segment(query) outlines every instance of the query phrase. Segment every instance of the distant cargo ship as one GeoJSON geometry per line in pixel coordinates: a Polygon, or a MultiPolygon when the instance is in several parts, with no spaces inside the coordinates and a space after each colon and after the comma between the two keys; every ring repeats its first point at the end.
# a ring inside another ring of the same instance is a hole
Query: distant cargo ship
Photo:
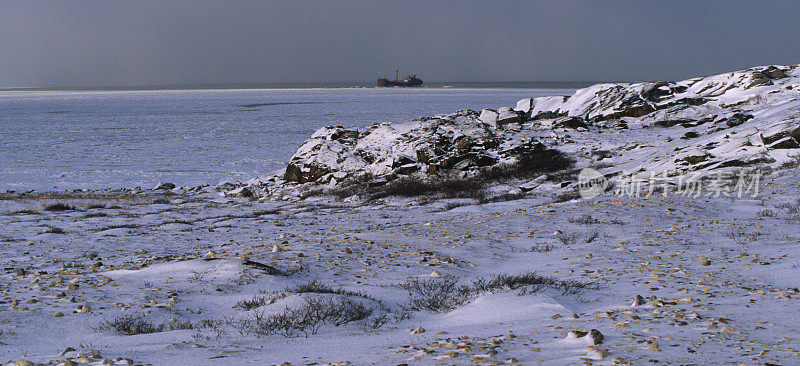
{"type": "Polygon", "coordinates": [[[422,85],[424,82],[415,75],[408,75],[401,79],[399,77],[399,70],[397,70],[395,80],[389,80],[386,78],[386,74],[382,72],[378,72],[377,85],[379,87],[414,87],[422,85]]]}

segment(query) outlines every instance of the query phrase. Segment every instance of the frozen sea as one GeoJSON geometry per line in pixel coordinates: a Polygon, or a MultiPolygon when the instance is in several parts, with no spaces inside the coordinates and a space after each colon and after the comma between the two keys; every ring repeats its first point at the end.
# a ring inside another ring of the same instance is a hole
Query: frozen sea
{"type": "Polygon", "coordinates": [[[171,182],[183,187],[248,179],[280,170],[304,140],[318,128],[329,125],[368,126],[374,123],[409,121],[419,117],[450,113],[460,110],[514,106],[517,100],[527,97],[571,94],[575,88],[380,88],[248,89],[123,91],[0,91],[0,190],[46,190],[151,187],[160,182],[171,182]]]}

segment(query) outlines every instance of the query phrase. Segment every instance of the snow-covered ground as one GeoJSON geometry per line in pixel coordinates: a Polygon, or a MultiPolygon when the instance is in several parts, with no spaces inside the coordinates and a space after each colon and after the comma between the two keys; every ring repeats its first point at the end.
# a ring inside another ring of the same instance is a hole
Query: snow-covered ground
{"type": "MultiPolygon", "coordinates": [[[[711,181],[699,195],[669,184],[662,191],[634,196],[620,184],[597,197],[579,198],[575,181],[551,182],[533,186],[507,201],[489,202],[470,199],[328,197],[235,198],[227,186],[186,189],[66,191],[0,194],[0,269],[0,361],[13,363],[88,364],[431,364],[789,364],[800,356],[800,244],[800,196],[799,149],[769,141],[791,136],[799,107],[794,70],[789,76],[751,87],[750,73],[732,83],[709,78],[692,85],[725,85],[745,101],[732,106],[717,98],[690,109],[656,109],[643,115],[591,120],[589,114],[621,111],[614,96],[598,103],[579,92],[568,101],[536,100],[537,107],[552,112],[577,111],[592,125],[578,128],[558,124],[565,116],[524,123],[503,133],[508,140],[530,131],[578,160],[579,167],[590,166],[621,176],[646,177],[651,172],[681,167],[713,174],[732,167],[723,163],[736,161],[747,174],[749,192],[715,191],[711,181]],[[697,124],[707,109],[712,109],[713,119],[697,124]],[[740,122],[734,111],[754,115],[740,122]]],[[[307,189],[317,183],[293,184],[279,179],[254,181],[252,189],[307,189]]],[[[492,189],[516,190],[531,182],[506,182],[492,189]]],[[[609,86],[592,88],[599,98],[609,86]]],[[[623,95],[639,86],[620,88],[623,95]]]]}
{"type": "Polygon", "coordinates": [[[795,168],[777,171],[764,178],[759,198],[687,198],[679,195],[640,197],[603,196],[589,200],[544,204],[537,198],[445,209],[443,203],[421,206],[388,205],[352,207],[327,203],[281,204],[212,198],[202,194],[171,195],[166,203],[153,203],[154,197],[66,198],[77,210],[58,212],[43,211],[44,199],[4,199],[0,224],[3,228],[2,267],[1,359],[55,362],[78,353],[58,354],[70,346],[80,352],[99,351],[100,358],[84,359],[93,363],[121,358],[149,364],[298,364],[348,362],[355,364],[464,364],[479,360],[525,364],[576,364],[605,357],[598,365],[628,360],[633,363],[779,363],[796,358],[800,343],[798,326],[800,247],[797,212],[793,218],[787,203],[797,210],[800,176],[795,168]],[[237,302],[315,280],[328,286],[362,292],[382,302],[392,313],[401,314],[409,295],[401,286],[411,277],[429,281],[433,273],[456,276],[463,285],[478,277],[529,272],[596,285],[569,294],[552,287],[505,289],[480,294],[453,310],[440,313],[423,310],[394,318],[376,330],[357,322],[338,327],[324,324],[316,334],[294,336],[241,334],[234,325],[260,312],[277,313],[314,294],[294,294],[249,311],[236,307],[237,302]],[[174,319],[193,322],[195,329],[122,336],[101,323],[130,313],[156,324],[174,319]],[[605,336],[602,344],[590,348],[585,340],[567,339],[568,331],[597,329],[605,336]],[[287,275],[269,275],[244,258],[274,267],[287,275]],[[646,299],[642,306],[631,305],[638,294],[646,299]],[[64,234],[44,233],[52,227],[64,229],[64,234]],[[425,333],[409,334],[419,326],[425,333]]]}

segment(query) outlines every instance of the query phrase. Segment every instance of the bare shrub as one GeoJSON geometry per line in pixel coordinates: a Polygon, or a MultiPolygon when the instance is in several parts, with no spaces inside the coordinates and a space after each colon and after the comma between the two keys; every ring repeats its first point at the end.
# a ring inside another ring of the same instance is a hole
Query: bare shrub
{"type": "Polygon", "coordinates": [[[143,318],[142,314],[127,314],[125,315],[118,316],[111,320],[105,320],[100,323],[99,328],[102,329],[109,329],[123,335],[132,335],[156,333],[164,331],[165,327],[164,324],[151,323],[143,318]]]}
{"type": "Polygon", "coordinates": [[[324,294],[331,294],[355,297],[359,297],[381,303],[377,299],[365,293],[338,288],[333,288],[315,280],[308,283],[285,287],[282,291],[274,291],[271,293],[255,295],[253,298],[239,301],[233,307],[247,311],[258,308],[263,306],[270,305],[281,299],[285,298],[291,294],[305,294],[309,293],[324,294]]]}
{"type": "Polygon", "coordinates": [[[784,219],[790,222],[795,222],[800,221],[800,199],[799,199],[792,203],[788,203],[780,205],[777,207],[785,210],[785,214],[784,219]]]}
{"type": "Polygon", "coordinates": [[[409,278],[401,287],[407,291],[409,296],[409,308],[412,310],[428,310],[436,312],[440,312],[452,310],[465,303],[469,292],[469,288],[465,286],[458,286],[456,277],[450,275],[446,275],[437,278],[421,279],[414,277],[409,278]]]}
{"type": "Polygon", "coordinates": [[[791,169],[800,167],[800,154],[797,154],[789,157],[791,159],[783,163],[779,166],[779,169],[791,169]]]}
{"type": "Polygon", "coordinates": [[[581,282],[560,280],[553,277],[541,276],[533,272],[527,272],[519,275],[499,274],[487,279],[481,278],[474,281],[469,285],[458,285],[455,276],[444,276],[436,278],[421,279],[413,277],[401,286],[409,293],[409,301],[408,305],[411,310],[428,310],[436,312],[450,311],[468,302],[483,293],[491,293],[503,290],[512,290],[524,287],[530,292],[535,292],[544,287],[554,288],[560,290],[565,294],[574,294],[588,288],[597,288],[593,285],[581,282]]]}
{"type": "Polygon", "coordinates": [[[74,211],[76,208],[73,206],[65,203],[59,202],[56,203],[48,204],[43,207],[44,211],[53,212],[70,211],[74,211]]]}
{"type": "Polygon", "coordinates": [[[595,218],[588,214],[586,214],[579,217],[568,218],[570,219],[566,220],[571,223],[587,225],[598,224],[600,224],[604,222],[600,220],[595,218]]]}
{"type": "Polygon", "coordinates": [[[761,237],[769,235],[767,233],[759,231],[750,231],[743,229],[737,228],[733,228],[725,235],[739,245],[745,245],[751,242],[759,240],[761,237]]]}
{"type": "Polygon", "coordinates": [[[361,321],[368,323],[378,324],[382,321],[365,321],[376,310],[359,302],[348,299],[322,298],[305,298],[305,303],[298,307],[287,307],[283,312],[276,314],[267,314],[263,312],[256,312],[252,318],[239,321],[235,325],[240,332],[253,334],[259,337],[278,334],[287,337],[291,337],[301,334],[305,335],[316,334],[322,325],[328,324],[339,327],[354,322],[361,321]]]}
{"type": "Polygon", "coordinates": [[[276,293],[261,295],[255,295],[253,298],[239,301],[233,306],[236,308],[247,311],[255,309],[263,306],[270,305],[280,299],[285,298],[288,294],[281,292],[274,292],[276,293]]]}
{"type": "Polygon", "coordinates": [[[560,232],[556,234],[556,239],[557,239],[563,244],[567,246],[571,245],[572,244],[577,240],[579,236],[577,233],[572,233],[560,232]]]}
{"type": "Polygon", "coordinates": [[[48,227],[48,229],[42,233],[64,234],[66,234],[66,231],[63,229],[56,227],[48,227]]]}
{"type": "Polygon", "coordinates": [[[172,319],[165,322],[154,322],[147,320],[145,314],[134,313],[114,317],[112,320],[104,320],[99,323],[97,328],[103,330],[110,330],[122,335],[134,335],[156,333],[177,330],[186,330],[202,328],[215,328],[219,326],[219,322],[209,318],[196,322],[196,323],[189,320],[172,319]]]}
{"type": "Polygon", "coordinates": [[[584,289],[591,288],[596,288],[596,286],[582,282],[566,280],[561,280],[553,277],[541,276],[533,272],[527,272],[519,275],[499,274],[489,279],[479,279],[473,282],[472,289],[472,293],[477,293],[496,292],[502,290],[514,290],[523,287],[533,286],[533,293],[544,286],[560,290],[565,294],[572,294],[577,293],[584,289]]]}
{"type": "Polygon", "coordinates": [[[539,253],[549,252],[555,249],[555,246],[551,244],[535,244],[531,246],[530,250],[533,252],[541,252],[539,253]]]}

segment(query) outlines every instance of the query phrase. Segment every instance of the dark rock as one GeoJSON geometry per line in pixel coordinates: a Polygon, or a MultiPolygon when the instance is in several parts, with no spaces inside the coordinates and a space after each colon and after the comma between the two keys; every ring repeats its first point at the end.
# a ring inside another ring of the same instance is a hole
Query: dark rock
{"type": "Polygon", "coordinates": [[[177,187],[176,186],[176,185],[172,183],[160,183],[153,189],[158,190],[171,190],[177,187]]]}
{"type": "Polygon", "coordinates": [[[753,74],[753,79],[751,83],[744,87],[745,90],[748,89],[755,87],[762,86],[773,85],[773,83],[770,77],[763,73],[759,72],[753,74]]]}
{"type": "Polygon", "coordinates": [[[660,127],[667,128],[673,127],[677,125],[687,126],[697,122],[697,121],[693,119],[683,118],[678,119],[657,121],[653,125],[660,127]]]}
{"type": "Polygon", "coordinates": [[[772,149],[791,149],[800,148],[800,143],[792,137],[786,137],[774,142],[766,147],[772,149]]]}
{"type": "Polygon", "coordinates": [[[289,163],[284,174],[284,179],[288,181],[300,183],[313,182],[330,173],[328,169],[313,164],[309,164],[306,171],[293,163],[289,163]]]}
{"type": "Polygon", "coordinates": [[[566,118],[561,118],[554,121],[554,127],[567,128],[575,129],[580,128],[586,128],[588,127],[583,118],[579,117],[564,117],[566,118]]]}
{"type": "Polygon", "coordinates": [[[394,169],[394,173],[400,175],[407,175],[415,172],[419,170],[420,166],[417,164],[407,164],[401,166],[394,169]]]}
{"type": "Polygon", "coordinates": [[[697,132],[693,131],[688,131],[680,138],[685,139],[690,139],[699,137],[699,135],[697,132]]]}
{"type": "Polygon", "coordinates": [[[400,155],[394,159],[392,166],[394,168],[398,168],[402,166],[411,165],[409,164],[414,164],[417,162],[413,157],[406,155],[400,155]]]}
{"type": "Polygon", "coordinates": [[[772,79],[780,79],[788,77],[784,72],[784,71],[774,66],[770,66],[765,70],[762,73],[768,77],[772,79]]]}
{"type": "Polygon", "coordinates": [[[726,126],[731,127],[739,126],[740,125],[753,118],[754,116],[750,114],[747,114],[739,112],[734,114],[726,120],[725,121],[726,126]]]}
{"type": "Polygon", "coordinates": [[[785,137],[791,137],[795,139],[800,139],[800,127],[797,123],[789,122],[784,122],[770,127],[761,133],[761,138],[765,145],[768,145],[779,140],[783,139],[785,137]]]}
{"type": "Polygon", "coordinates": [[[330,139],[333,140],[339,140],[356,139],[360,136],[359,135],[358,131],[354,130],[350,130],[342,128],[339,128],[338,130],[332,133],[331,132],[330,139]]]}
{"type": "Polygon", "coordinates": [[[255,194],[251,188],[247,187],[240,187],[230,191],[226,194],[227,197],[244,198],[251,198],[255,197],[255,194]]]}
{"type": "Polygon", "coordinates": [[[495,156],[484,153],[479,153],[481,154],[475,154],[474,158],[472,159],[474,163],[478,166],[489,166],[493,165],[497,163],[499,159],[495,156]]]}

